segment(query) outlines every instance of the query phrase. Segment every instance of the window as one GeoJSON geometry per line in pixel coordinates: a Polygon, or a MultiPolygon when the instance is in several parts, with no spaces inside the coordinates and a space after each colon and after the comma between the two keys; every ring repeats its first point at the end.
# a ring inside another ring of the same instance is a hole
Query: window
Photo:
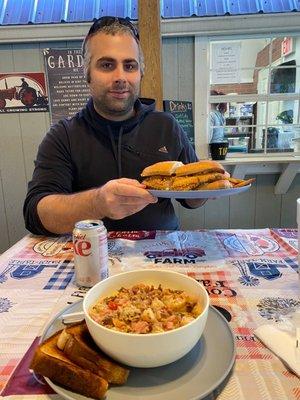
{"type": "MultiPolygon", "coordinates": [[[[229,142],[229,153],[252,153],[293,152],[296,145],[296,139],[300,139],[299,107],[300,103],[300,37],[295,36],[291,37],[245,38],[238,40],[219,40],[209,39],[209,58],[210,62],[209,81],[209,88],[210,92],[209,101],[210,111],[219,110],[219,105],[225,103],[226,107],[222,106],[224,117],[223,135],[229,142]]],[[[210,126],[210,138],[212,134],[213,126],[210,126]]]]}

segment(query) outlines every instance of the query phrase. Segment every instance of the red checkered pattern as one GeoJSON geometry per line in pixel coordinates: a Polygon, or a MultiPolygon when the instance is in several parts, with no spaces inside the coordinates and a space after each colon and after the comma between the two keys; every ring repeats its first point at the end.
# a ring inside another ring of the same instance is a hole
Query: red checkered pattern
{"type": "Polygon", "coordinates": [[[298,252],[292,247],[275,232],[271,230],[270,232],[272,237],[275,239],[280,246],[280,247],[284,249],[284,251],[288,254],[284,256],[297,256],[298,254],[298,252]]]}
{"type": "Polygon", "coordinates": [[[2,391],[10,376],[13,372],[17,365],[20,360],[16,359],[11,359],[5,364],[7,365],[1,366],[0,364],[0,395],[2,391]]]}

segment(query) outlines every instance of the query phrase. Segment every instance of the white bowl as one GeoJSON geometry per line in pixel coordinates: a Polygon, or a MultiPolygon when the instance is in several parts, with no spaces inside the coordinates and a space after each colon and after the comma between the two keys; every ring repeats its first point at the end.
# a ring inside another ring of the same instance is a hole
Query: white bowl
{"type": "Polygon", "coordinates": [[[129,366],[146,368],[162,366],[175,361],[186,355],[193,348],[200,338],[205,327],[209,306],[209,298],[207,293],[203,286],[194,279],[182,274],[170,271],[160,270],[135,270],[116,275],[101,281],[88,291],[83,302],[83,308],[87,325],[90,333],[96,343],[103,351],[114,359],[129,366]],[[133,333],[125,333],[109,329],[97,323],[90,317],[88,312],[91,306],[100,298],[112,295],[123,286],[129,288],[138,283],[152,284],[157,287],[160,283],[164,288],[183,290],[189,294],[197,296],[200,300],[203,307],[203,311],[195,320],[184,326],[176,329],[160,333],[139,334],[133,333]]]}

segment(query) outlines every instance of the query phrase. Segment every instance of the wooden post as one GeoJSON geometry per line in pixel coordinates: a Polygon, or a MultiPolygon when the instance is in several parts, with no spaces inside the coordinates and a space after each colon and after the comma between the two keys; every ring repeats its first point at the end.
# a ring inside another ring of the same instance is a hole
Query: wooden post
{"type": "Polygon", "coordinates": [[[141,46],[143,50],[145,61],[145,71],[141,86],[141,97],[154,98],[156,101],[156,110],[163,110],[163,96],[162,73],[161,39],[160,18],[160,0],[139,0],[138,5],[138,11],[139,19],[138,24],[141,46]]]}

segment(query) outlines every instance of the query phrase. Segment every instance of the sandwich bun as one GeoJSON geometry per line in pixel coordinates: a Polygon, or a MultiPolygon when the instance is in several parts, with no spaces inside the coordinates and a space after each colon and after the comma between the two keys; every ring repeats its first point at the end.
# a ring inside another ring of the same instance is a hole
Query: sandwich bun
{"type": "Polygon", "coordinates": [[[213,172],[225,173],[225,170],[221,164],[215,161],[209,160],[202,160],[204,161],[200,161],[187,164],[177,167],[175,172],[176,176],[181,176],[199,174],[207,174],[213,172]]]}
{"type": "Polygon", "coordinates": [[[176,169],[179,167],[183,166],[183,163],[179,161],[161,161],[163,162],[158,162],[147,167],[142,171],[141,176],[144,177],[161,175],[164,176],[170,176],[174,174],[176,169]]]}

